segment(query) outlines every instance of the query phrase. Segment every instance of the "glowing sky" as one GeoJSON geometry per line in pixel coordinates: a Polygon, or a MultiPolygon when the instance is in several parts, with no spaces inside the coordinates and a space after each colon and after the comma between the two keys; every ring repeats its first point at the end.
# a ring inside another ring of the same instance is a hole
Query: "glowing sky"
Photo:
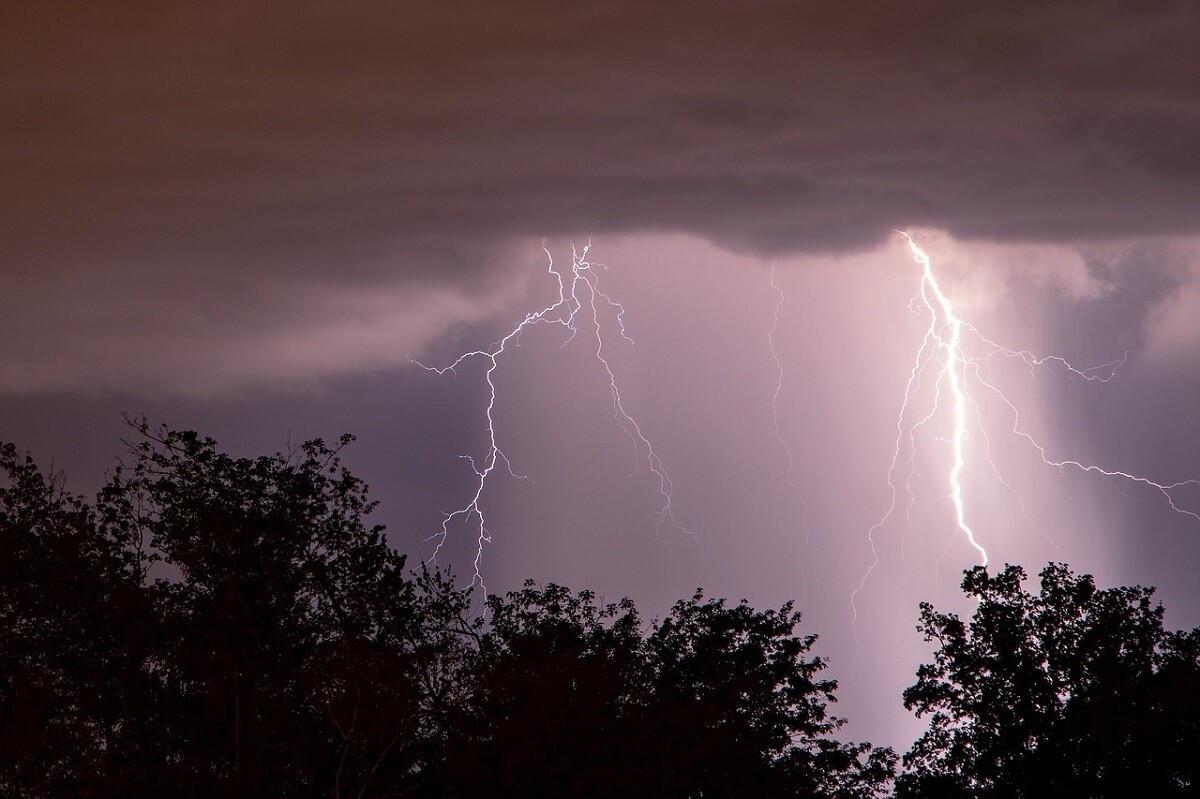
{"type": "MultiPolygon", "coordinates": [[[[683,531],[657,529],[658,488],[613,417],[609,381],[588,328],[564,348],[567,336],[548,325],[523,333],[519,347],[499,359],[496,433],[515,469],[529,482],[500,475],[484,496],[494,538],[482,566],[492,591],[515,587],[525,576],[634,596],[650,616],[698,586],[762,605],[795,598],[842,682],[840,709],[861,735],[902,746],[915,730],[898,693],[929,649],[914,633],[921,598],[953,606],[961,570],[979,554],[955,532],[945,410],[914,437],[911,507],[872,532],[879,563],[856,598],[857,622],[849,598],[873,560],[868,534],[889,509],[888,470],[905,388],[929,319],[910,309],[922,272],[895,228],[911,230],[926,251],[958,315],[1012,350],[1058,355],[1087,368],[1129,354],[1113,381],[998,358],[984,366],[1052,460],[1075,459],[1171,482],[1200,476],[1200,13],[1189,3],[1162,3],[1149,13],[1128,2],[1008,3],[1002,11],[957,2],[11,3],[0,9],[0,435],[65,469],[74,487],[90,491],[121,446],[121,410],[212,434],[236,453],[349,431],[361,436],[347,460],[374,488],[394,543],[414,555],[429,553],[444,512],[463,506],[475,478],[459,455],[483,456],[487,443],[483,365],[466,363],[455,378],[420,370],[489,345],[555,298],[544,243],[559,264],[570,264],[571,242],[592,241],[593,260],[636,345],[614,336],[605,344],[625,404],[674,480],[674,509],[683,531]]],[[[1159,585],[1170,623],[1200,624],[1200,524],[1131,483],[1044,465],[1002,404],[985,398],[964,443],[965,502],[973,529],[993,563],[1023,562],[1031,571],[1060,558],[1104,582],[1159,585]]],[[[469,576],[474,537],[452,534],[441,559],[469,576]]]]}

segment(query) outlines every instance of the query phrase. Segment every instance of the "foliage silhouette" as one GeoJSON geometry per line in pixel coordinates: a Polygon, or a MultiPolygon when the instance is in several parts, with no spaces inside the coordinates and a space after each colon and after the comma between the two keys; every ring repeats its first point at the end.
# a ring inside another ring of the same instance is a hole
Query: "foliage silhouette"
{"type": "Polygon", "coordinates": [[[94,508],[64,490],[61,477],[44,477],[30,458],[8,444],[0,448],[0,471],[5,479],[0,491],[0,794],[87,795],[102,774],[102,781],[120,784],[123,774],[137,766],[138,757],[127,757],[130,731],[124,724],[126,708],[143,701],[144,682],[136,677],[142,669],[138,640],[149,617],[140,585],[137,561],[123,541],[99,535],[100,523],[94,508]]]}
{"type": "Polygon", "coordinates": [[[1049,564],[1041,573],[1040,593],[1033,595],[1022,588],[1025,571],[1011,564],[993,576],[981,567],[966,572],[962,590],[979,601],[969,625],[954,614],[938,614],[929,603],[922,604],[919,630],[938,646],[933,663],[920,666],[917,683],[903,693],[906,707],[931,718],[928,730],[904,757],[905,771],[897,781],[897,797],[1090,797],[1195,797],[1200,793],[1200,631],[1165,632],[1161,605],[1153,604],[1153,589],[1140,587],[1098,590],[1089,575],[1076,576],[1063,564],[1049,564]]]}
{"type": "Polygon", "coordinates": [[[825,714],[836,685],[817,678],[825,663],[807,655],[814,639],[793,634],[800,617],[789,606],[767,613],[697,596],[677,604],[667,618],[645,627],[630,601],[601,606],[592,594],[551,585],[487,599],[487,621],[470,617],[470,595],[455,589],[448,574],[421,569],[413,574],[367,517],[373,507],[364,484],[340,466],[338,444],[311,441],[290,452],[251,459],[230,457],[195,432],[156,429],[137,419],[128,457],[91,504],[68,493],[10,446],[0,451],[5,486],[0,489],[0,621],[9,632],[0,643],[0,793],[27,796],[481,796],[520,792],[526,795],[735,796],[749,791],[778,796],[853,797],[875,795],[886,785],[894,759],[890,752],[833,740],[841,721],[825,714]]]}
{"type": "Polygon", "coordinates": [[[922,604],[919,630],[939,647],[903,699],[930,727],[905,756],[899,778],[892,750],[837,740],[842,720],[829,714],[836,690],[791,604],[765,611],[696,594],[646,623],[630,600],[604,604],[591,592],[529,582],[522,590],[486,599],[486,616],[473,615],[471,593],[457,590],[449,574],[407,565],[368,517],[374,506],[363,483],[343,468],[338,457],[349,436],[330,446],[318,440],[280,454],[250,459],[228,457],[211,439],[136,422],[128,457],[91,503],[72,494],[11,446],[0,446],[0,797],[490,797],[789,797],[871,799],[894,788],[897,798],[1200,797],[1200,631],[1167,632],[1150,588],[1097,589],[1092,579],[1053,563],[1042,572],[1039,594],[1026,592],[1020,567],[968,570],[962,588],[978,602],[970,622],[922,604]]]}
{"type": "Polygon", "coordinates": [[[890,751],[839,743],[830,736],[843,722],[826,714],[837,683],[815,677],[826,666],[820,658],[806,658],[815,637],[793,634],[801,616],[786,605],[778,611],[756,612],[744,602],[735,606],[697,595],[677,603],[668,616],[644,629],[632,601],[600,605],[593,593],[530,583],[521,591],[489,599],[489,628],[481,639],[474,693],[455,728],[442,789],[449,796],[488,796],[514,792],[524,796],[724,797],[731,796],[871,797],[885,788],[895,761],[890,751]]]}
{"type": "Polygon", "coordinates": [[[744,602],[732,607],[698,593],[645,631],[630,600],[601,605],[589,590],[575,594],[558,584],[540,588],[530,581],[523,590],[487,600],[491,623],[480,642],[476,689],[450,747],[443,788],[446,795],[495,795],[513,791],[527,797],[737,797],[756,794],[783,797],[870,797],[885,787],[894,761],[890,751],[840,743],[829,737],[842,722],[826,715],[827,703],[833,701],[834,681],[814,679],[825,665],[818,657],[805,658],[815,638],[792,635],[800,616],[789,607],[759,613],[744,602]]]}
{"type": "Polygon", "coordinates": [[[1,612],[9,634],[0,648],[4,748],[0,755],[0,789],[27,796],[376,796],[418,781],[438,745],[433,720],[459,689],[460,651],[474,632],[463,618],[469,601],[440,573],[405,574],[403,557],[386,545],[381,528],[364,523],[371,506],[364,484],[341,467],[336,448],[314,440],[288,454],[238,460],[219,452],[214,442],[193,433],[151,429],[141,421],[130,465],[118,468],[92,508],[41,477],[34,466],[7,447],[0,458],[10,484],[0,494],[4,548],[1,612]]]}

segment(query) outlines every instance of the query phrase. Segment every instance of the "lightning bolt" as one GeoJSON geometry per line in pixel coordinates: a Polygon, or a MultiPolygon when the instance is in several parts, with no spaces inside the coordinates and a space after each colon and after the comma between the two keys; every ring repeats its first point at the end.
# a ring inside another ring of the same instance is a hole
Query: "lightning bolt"
{"type": "Polygon", "coordinates": [[[938,386],[945,385],[952,398],[953,416],[953,428],[951,439],[953,462],[948,478],[951,499],[955,512],[957,528],[981,557],[981,565],[987,565],[988,555],[967,523],[963,498],[962,475],[965,463],[963,444],[967,437],[965,377],[962,373],[967,363],[962,351],[962,338],[963,324],[941,287],[932,269],[930,258],[919,248],[908,234],[903,233],[915,260],[923,269],[920,296],[926,308],[933,314],[936,346],[944,355],[944,363],[938,377],[938,386]]]}
{"type": "Polygon", "coordinates": [[[536,326],[556,326],[569,333],[561,345],[564,349],[583,333],[595,339],[593,355],[607,376],[612,414],[619,428],[629,439],[633,450],[634,466],[631,478],[644,463],[656,481],[660,498],[655,531],[661,541],[664,525],[693,537],[695,533],[677,522],[674,509],[674,485],[655,448],[625,404],[615,372],[605,353],[606,337],[604,319],[606,311],[616,324],[618,337],[631,346],[635,343],[626,330],[624,321],[625,307],[600,289],[599,272],[608,269],[605,265],[588,261],[589,244],[579,250],[572,244],[572,263],[568,274],[557,268],[549,250],[543,247],[547,262],[547,271],[557,285],[557,299],[539,310],[531,311],[502,338],[487,348],[465,352],[447,366],[435,367],[410,359],[417,366],[439,375],[456,374],[456,369],[468,361],[479,359],[486,364],[484,379],[488,389],[488,400],[484,412],[487,447],[480,458],[463,454],[475,476],[474,487],[466,503],[457,509],[444,514],[440,529],[426,540],[437,542],[429,561],[434,562],[449,539],[453,526],[459,524],[473,530],[476,541],[472,585],[478,584],[486,594],[481,565],[485,548],[492,541],[483,501],[490,479],[501,464],[511,477],[528,481],[527,475],[517,474],[500,445],[495,416],[498,394],[495,376],[511,347],[517,347],[523,334],[536,326]]]}
{"type": "Polygon", "coordinates": [[[808,527],[809,506],[801,490],[794,479],[795,465],[795,457],[793,451],[781,432],[779,421],[778,401],[783,388],[785,374],[783,365],[777,353],[775,345],[779,324],[781,311],[785,301],[785,293],[776,280],[776,269],[773,262],[770,267],[770,288],[776,299],[772,312],[772,320],[767,337],[768,350],[775,366],[776,379],[770,402],[762,407],[769,408],[768,422],[775,440],[785,455],[786,461],[785,481],[795,495],[802,508],[800,523],[805,539],[801,551],[807,548],[811,534],[808,527]]]}
{"type": "MultiPolygon", "coordinates": [[[[911,487],[917,431],[935,419],[946,396],[950,405],[951,424],[945,439],[951,446],[952,463],[947,474],[949,497],[954,511],[956,535],[962,535],[977,553],[980,565],[988,564],[988,554],[969,522],[964,496],[965,446],[968,439],[968,404],[975,409],[974,418],[980,419],[978,393],[1004,406],[1013,421],[1008,432],[1031,446],[1045,465],[1060,470],[1070,469],[1127,481],[1159,492],[1173,511],[1200,521],[1200,514],[1180,505],[1175,492],[1183,488],[1200,486],[1200,480],[1189,479],[1165,484],[1134,473],[1051,456],[1045,446],[1022,428],[1019,410],[1001,389],[983,375],[982,366],[999,358],[1019,360],[1026,364],[1032,373],[1039,369],[1050,370],[1062,378],[1074,378],[1094,382],[1110,382],[1129,355],[1082,370],[1058,356],[1038,356],[1030,351],[1007,348],[984,336],[977,328],[960,318],[941,286],[929,258],[909,234],[900,230],[921,273],[920,289],[909,305],[915,313],[930,317],[907,382],[896,428],[897,434],[886,478],[891,498],[886,512],[867,532],[872,561],[851,596],[851,605],[857,619],[856,599],[879,564],[876,536],[896,513],[900,502],[900,471],[907,470],[903,485],[908,498],[904,511],[908,515],[916,498],[911,487]],[[920,419],[905,427],[905,420],[910,418],[910,404],[914,401],[929,371],[934,384],[932,405],[920,419]],[[964,343],[968,338],[982,348],[982,354],[970,355],[964,343]]],[[[981,422],[979,430],[985,443],[984,456],[1002,485],[1015,492],[990,459],[990,439],[981,422]]]]}

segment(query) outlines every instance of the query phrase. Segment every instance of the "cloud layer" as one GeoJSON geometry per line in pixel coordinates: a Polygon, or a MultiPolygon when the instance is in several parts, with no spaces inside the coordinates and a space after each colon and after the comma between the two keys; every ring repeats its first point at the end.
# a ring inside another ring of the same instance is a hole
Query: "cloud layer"
{"type": "MultiPolygon", "coordinates": [[[[438,2],[293,3],[286,10],[258,1],[163,7],[153,4],[12,4],[0,13],[8,67],[0,91],[0,166],[7,178],[0,199],[7,339],[52,337],[61,351],[73,347],[69,330],[104,339],[125,324],[140,334],[200,346],[189,317],[213,315],[230,334],[292,340],[295,307],[271,298],[318,294],[333,284],[338,298],[403,291],[425,307],[469,305],[514,280],[496,246],[545,236],[679,231],[747,252],[846,251],[871,246],[897,226],[933,226],[959,237],[1070,241],[1195,232],[1200,201],[1199,111],[1193,54],[1200,45],[1200,12],[1191,3],[1019,2],[1004,11],[951,2],[716,2],[438,2]]],[[[435,331],[416,322],[399,346],[417,347],[435,331]]]]}

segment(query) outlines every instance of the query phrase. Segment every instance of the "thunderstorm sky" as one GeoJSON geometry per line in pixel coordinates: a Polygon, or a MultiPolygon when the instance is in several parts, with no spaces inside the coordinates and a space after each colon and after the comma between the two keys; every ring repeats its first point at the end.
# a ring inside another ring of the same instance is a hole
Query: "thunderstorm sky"
{"type": "MultiPolygon", "coordinates": [[[[496,435],[523,482],[497,472],[482,498],[493,536],[481,563],[489,590],[508,590],[528,576],[635,598],[650,616],[696,588],[765,605],[795,599],[842,685],[838,712],[853,719],[852,734],[903,747],[921,727],[901,708],[900,693],[930,649],[914,631],[918,600],[958,608],[957,579],[978,555],[957,532],[946,478],[952,455],[948,406],[907,437],[935,397],[932,372],[917,388],[900,433],[899,510],[884,521],[901,403],[930,316],[913,312],[922,274],[896,228],[914,233],[961,317],[998,344],[1088,367],[1127,357],[1109,382],[993,357],[977,373],[1002,390],[1051,461],[1075,460],[1168,483],[1200,477],[1200,160],[1198,13],[1190,3],[1016,2],[999,9],[946,2],[293,3],[284,8],[246,1],[199,5],[15,3],[0,8],[0,230],[0,435],[66,472],[75,490],[93,491],[121,449],[122,411],[213,435],[235,454],[255,454],[315,436],[359,435],[346,461],[372,485],[393,543],[416,557],[430,555],[444,515],[470,500],[474,475],[461,456],[487,454],[485,363],[466,363],[452,376],[420,370],[493,343],[558,294],[542,246],[569,271],[572,245],[587,243],[604,291],[624,306],[625,342],[611,306],[601,304],[605,352],[624,402],[674,481],[673,510],[683,530],[657,526],[658,483],[617,423],[593,328],[531,327],[497,364],[496,435]]],[[[1174,626],[1200,624],[1200,524],[1143,484],[1048,465],[1013,429],[1010,407],[977,386],[964,445],[964,501],[971,526],[995,563],[1064,561],[1108,584],[1156,584],[1174,626]]],[[[454,527],[439,560],[470,581],[475,536],[454,527]]],[[[1200,512],[1200,489],[1175,492],[1180,508],[1200,512]]]]}

